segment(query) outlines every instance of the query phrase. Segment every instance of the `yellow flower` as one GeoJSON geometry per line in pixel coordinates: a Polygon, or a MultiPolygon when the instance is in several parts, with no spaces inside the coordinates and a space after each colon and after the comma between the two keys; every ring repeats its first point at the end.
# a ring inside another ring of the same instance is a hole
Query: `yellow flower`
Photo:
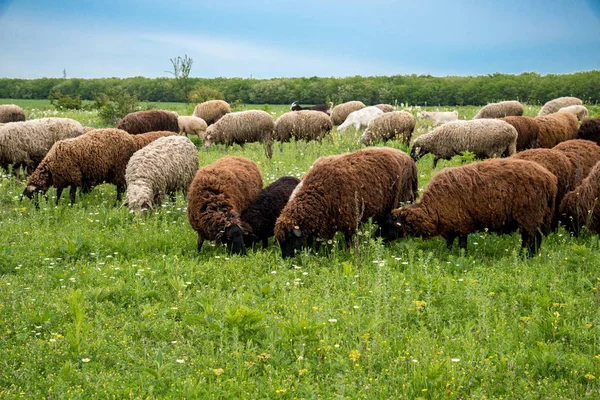
{"type": "Polygon", "coordinates": [[[421,310],[428,304],[424,301],[418,300],[413,300],[413,304],[416,306],[417,310],[421,310]]]}
{"type": "Polygon", "coordinates": [[[219,376],[223,374],[224,373],[224,369],[222,368],[218,368],[216,369],[212,369],[212,372],[217,376],[219,376]]]}
{"type": "Polygon", "coordinates": [[[264,352],[257,356],[257,359],[262,362],[266,362],[271,357],[270,354],[264,353],[264,352]]]}
{"type": "Polygon", "coordinates": [[[361,355],[359,351],[357,350],[352,350],[349,355],[349,357],[353,362],[357,362],[360,359],[361,355]]]}
{"type": "Polygon", "coordinates": [[[589,373],[587,374],[585,374],[584,377],[589,380],[594,380],[595,378],[595,376],[589,373]]]}

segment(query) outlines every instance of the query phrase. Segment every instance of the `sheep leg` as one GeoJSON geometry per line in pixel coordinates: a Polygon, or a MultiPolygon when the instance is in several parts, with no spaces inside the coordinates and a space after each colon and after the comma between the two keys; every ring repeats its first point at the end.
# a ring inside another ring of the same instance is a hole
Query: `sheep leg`
{"type": "Polygon", "coordinates": [[[268,238],[264,238],[262,241],[262,246],[263,248],[267,248],[268,246],[268,238]]]}
{"type": "Polygon", "coordinates": [[[468,235],[460,235],[459,238],[459,248],[464,249],[465,253],[467,252],[467,242],[468,235]]]}
{"type": "Polygon", "coordinates": [[[58,207],[59,201],[62,195],[63,189],[62,187],[57,187],[56,192],[56,204],[58,207]]]}
{"type": "Polygon", "coordinates": [[[117,185],[117,202],[120,202],[121,200],[121,196],[125,189],[124,185],[117,185]]]}
{"type": "Polygon", "coordinates": [[[527,248],[527,255],[530,257],[534,257],[537,253],[541,245],[542,239],[542,235],[540,231],[536,231],[534,235],[531,235],[523,230],[521,234],[522,238],[522,248],[527,248]]]}
{"type": "Polygon", "coordinates": [[[199,232],[198,235],[197,244],[197,248],[198,252],[200,252],[203,244],[204,240],[200,234],[199,232]]]}
{"type": "Polygon", "coordinates": [[[441,157],[437,156],[435,156],[433,162],[433,168],[436,168],[438,162],[441,157]]]}
{"type": "Polygon", "coordinates": [[[348,249],[350,249],[352,244],[352,237],[353,237],[352,233],[344,233],[345,242],[347,250],[348,249]]]}
{"type": "MultiPolygon", "coordinates": [[[[75,203],[76,195],[77,186],[75,185],[71,185],[70,190],[70,195],[71,205],[73,205],[75,203]]],[[[57,199],[57,204],[58,202],[58,197],[57,199]]]]}
{"type": "Polygon", "coordinates": [[[446,246],[448,250],[451,250],[453,246],[454,241],[456,236],[453,235],[446,238],[446,246]]]}
{"type": "Polygon", "coordinates": [[[175,203],[176,201],[176,195],[174,191],[169,193],[169,197],[171,201],[171,202],[175,203]]]}

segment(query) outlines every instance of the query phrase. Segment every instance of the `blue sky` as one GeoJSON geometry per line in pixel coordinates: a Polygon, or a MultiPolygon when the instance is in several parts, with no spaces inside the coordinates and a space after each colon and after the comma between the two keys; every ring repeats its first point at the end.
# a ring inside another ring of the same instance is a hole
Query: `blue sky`
{"type": "Polygon", "coordinates": [[[600,68],[600,0],[519,0],[484,1],[472,0],[368,1],[280,0],[276,1],[246,0],[185,1],[131,0],[56,0],[52,1],[0,0],[0,77],[36,78],[41,77],[60,77],[64,67],[69,77],[90,77],[167,76],[165,70],[171,69],[170,58],[186,54],[195,60],[191,75],[199,77],[257,77],[384,75],[404,74],[465,75],[535,71],[541,73],[566,73],[600,68]]]}

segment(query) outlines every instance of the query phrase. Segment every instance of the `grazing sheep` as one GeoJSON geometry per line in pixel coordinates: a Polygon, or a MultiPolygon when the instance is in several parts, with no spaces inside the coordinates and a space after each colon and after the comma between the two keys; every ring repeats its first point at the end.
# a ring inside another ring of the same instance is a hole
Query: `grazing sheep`
{"type": "Polygon", "coordinates": [[[234,254],[246,254],[243,237],[247,234],[250,227],[242,221],[240,216],[252,203],[262,188],[262,178],[255,162],[241,157],[226,156],[200,169],[194,178],[189,188],[188,195],[188,219],[192,228],[198,233],[198,250],[199,252],[205,239],[212,240],[218,243],[225,243],[230,252],[234,254]]]}
{"type": "Polygon", "coordinates": [[[154,205],[160,204],[164,195],[170,195],[173,200],[176,191],[180,190],[187,196],[188,189],[198,169],[198,153],[196,147],[188,138],[180,136],[169,136],[159,138],[140,150],[134,153],[127,164],[125,176],[127,187],[125,204],[131,210],[140,211],[153,208],[154,205]]]}
{"type": "Polygon", "coordinates": [[[365,104],[359,101],[348,101],[350,102],[343,103],[336,106],[331,110],[331,118],[334,125],[340,125],[345,121],[349,114],[353,112],[366,107],[365,104]]]}
{"type": "Polygon", "coordinates": [[[80,123],[74,120],[66,118],[44,118],[40,119],[19,122],[7,123],[0,127],[0,167],[6,169],[12,164],[15,171],[22,167],[24,168],[26,173],[30,173],[34,171],[37,166],[46,155],[55,142],[65,139],[76,137],[82,134],[83,127],[80,123]]]}
{"type": "Polygon", "coordinates": [[[539,131],[537,143],[537,147],[544,148],[552,148],[561,142],[572,139],[575,139],[578,131],[578,121],[576,116],[570,113],[561,112],[548,115],[540,116],[534,118],[539,127],[539,131]]]}
{"type": "Polygon", "coordinates": [[[157,131],[171,131],[177,133],[179,132],[177,117],[173,112],[162,110],[149,110],[147,111],[140,111],[127,114],[124,118],[119,121],[115,128],[123,130],[133,135],[157,131]]]}
{"type": "Polygon", "coordinates": [[[441,236],[447,241],[447,247],[451,248],[455,238],[459,237],[459,246],[467,250],[467,237],[469,233],[484,231],[496,232],[500,234],[513,232],[519,228],[522,239],[522,247],[527,249],[530,256],[535,255],[541,244],[542,234],[547,235],[551,228],[557,190],[557,178],[545,168],[534,162],[514,159],[492,159],[459,167],[445,169],[433,177],[423,192],[420,202],[395,209],[388,218],[384,231],[384,238],[390,240],[408,235],[426,238],[441,236]]]}
{"type": "Polygon", "coordinates": [[[424,111],[420,113],[419,112],[418,117],[421,118],[430,119],[434,125],[442,124],[458,120],[458,111],[446,112],[430,112],[424,111]]]}
{"type": "Polygon", "coordinates": [[[5,104],[0,106],[0,123],[5,123],[14,122],[25,121],[26,119],[24,112],[22,108],[16,105],[12,104],[5,104]]]}
{"type": "Polygon", "coordinates": [[[592,141],[600,145],[600,117],[596,118],[588,119],[583,120],[581,125],[577,133],[577,139],[583,139],[592,141]]]}
{"type": "Polygon", "coordinates": [[[195,135],[199,137],[199,138],[203,138],[207,128],[207,123],[202,119],[198,117],[192,116],[179,116],[178,119],[179,133],[182,133],[186,135],[195,135]]]}
{"type": "Polygon", "coordinates": [[[170,136],[174,136],[178,134],[171,131],[154,131],[152,132],[147,132],[143,134],[135,135],[131,135],[134,142],[138,150],[141,149],[156,140],[160,138],[170,136]]]}
{"type": "Polygon", "coordinates": [[[221,118],[225,115],[231,112],[230,105],[226,102],[222,100],[211,100],[198,104],[195,108],[193,115],[202,119],[206,122],[209,126],[215,123],[221,118]]]}
{"type": "Polygon", "coordinates": [[[456,121],[447,123],[426,134],[421,135],[414,141],[410,156],[415,160],[429,153],[435,154],[433,165],[434,169],[439,159],[450,159],[454,156],[466,151],[474,152],[477,158],[488,158],[513,155],[516,151],[517,132],[514,127],[504,121],[493,119],[481,119],[466,121],[456,121]]]}
{"type": "Polygon", "coordinates": [[[121,201],[121,194],[126,187],[125,174],[128,161],[137,149],[131,135],[122,130],[114,129],[97,129],[72,139],[62,140],[54,144],[46,156],[29,178],[23,195],[32,198],[35,193],[44,193],[52,186],[56,187],[57,193],[57,205],[64,188],[71,186],[70,192],[71,204],[75,202],[76,191],[77,187],[85,188],[106,182],[117,185],[117,201],[121,201]]]}
{"type": "Polygon", "coordinates": [[[204,139],[204,146],[207,147],[213,144],[222,144],[229,146],[237,143],[242,146],[248,142],[262,142],[265,146],[267,157],[271,158],[272,154],[272,137],[274,129],[274,122],[272,117],[269,113],[259,110],[250,110],[248,111],[236,112],[227,114],[214,124],[208,127],[204,139]]]}
{"type": "Polygon", "coordinates": [[[241,216],[242,220],[250,226],[250,234],[244,236],[245,247],[252,247],[256,241],[262,241],[263,248],[266,248],[268,244],[268,238],[274,235],[274,229],[275,223],[281,212],[287,203],[292,193],[299,183],[299,179],[290,176],[286,176],[278,179],[261,191],[253,202],[245,212],[241,216]]]}
{"type": "Polygon", "coordinates": [[[588,114],[588,111],[586,107],[582,105],[571,105],[573,106],[564,107],[559,109],[558,112],[568,112],[573,114],[576,115],[579,121],[583,121],[583,119],[587,118],[588,114]]]}
{"type": "Polygon", "coordinates": [[[574,97],[561,97],[548,101],[540,110],[537,116],[543,116],[554,113],[558,112],[561,108],[566,107],[573,105],[582,105],[583,103],[581,99],[574,97]]]}
{"type": "Polygon", "coordinates": [[[514,127],[518,133],[517,142],[517,151],[520,151],[536,147],[539,133],[539,127],[535,119],[527,116],[507,116],[509,117],[500,118],[514,127]]]}
{"type": "Polygon", "coordinates": [[[404,111],[392,112],[386,112],[378,116],[371,121],[362,136],[362,143],[365,145],[370,145],[374,140],[381,139],[385,141],[401,137],[403,142],[408,146],[416,124],[416,120],[413,115],[404,111]]]}
{"type": "Polygon", "coordinates": [[[301,111],[293,111],[285,113],[278,118],[274,126],[274,139],[283,142],[288,142],[293,137],[297,140],[302,140],[309,141],[313,140],[320,141],[330,132],[333,126],[330,117],[326,114],[319,111],[303,110],[301,111]]]}
{"type": "Polygon", "coordinates": [[[374,106],[380,109],[385,113],[392,112],[394,111],[394,107],[392,105],[388,104],[378,104],[374,106]]]}
{"type": "Polygon", "coordinates": [[[508,116],[522,116],[524,111],[523,105],[518,101],[504,101],[502,102],[489,104],[480,109],[478,113],[472,119],[491,118],[500,118],[508,116]]]}
{"type": "Polygon", "coordinates": [[[348,115],[346,119],[342,124],[338,126],[337,131],[341,132],[347,129],[348,127],[353,126],[357,132],[360,128],[366,128],[371,121],[378,116],[384,114],[382,110],[374,106],[369,106],[353,112],[348,115]]]}
{"type": "Polygon", "coordinates": [[[576,177],[574,186],[578,186],[584,178],[586,178],[596,163],[600,161],[600,147],[594,142],[588,140],[574,139],[557,144],[553,149],[564,153],[571,161],[575,169],[575,177],[576,177]]]}
{"type": "Polygon", "coordinates": [[[315,238],[332,239],[337,231],[343,233],[348,245],[360,222],[371,218],[377,223],[402,202],[414,201],[417,196],[417,172],[415,164],[404,152],[390,148],[368,148],[349,153],[317,159],[297,187],[275,224],[275,236],[279,243],[284,258],[291,257],[306,244],[310,245],[315,238]]]}
{"type": "Polygon", "coordinates": [[[581,227],[585,226],[594,233],[600,234],[600,163],[597,163],[589,174],[577,188],[567,194],[559,205],[559,220],[568,230],[578,236],[581,227]]]}
{"type": "Polygon", "coordinates": [[[317,111],[325,113],[329,115],[333,106],[333,102],[330,102],[329,106],[324,104],[319,104],[314,106],[304,107],[300,106],[298,101],[294,101],[290,107],[290,111],[297,111],[308,110],[317,111]]]}

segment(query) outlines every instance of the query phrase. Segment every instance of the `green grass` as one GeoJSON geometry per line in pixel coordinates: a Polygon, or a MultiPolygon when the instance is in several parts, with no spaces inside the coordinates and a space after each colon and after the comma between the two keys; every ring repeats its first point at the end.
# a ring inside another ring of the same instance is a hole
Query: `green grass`
{"type": "MultiPolygon", "coordinates": [[[[407,239],[385,246],[372,238],[373,225],[362,226],[358,249],[345,249],[341,238],[318,254],[304,252],[291,262],[282,260],[276,242],[264,250],[250,251],[247,257],[229,256],[225,249],[205,243],[202,253],[196,251],[196,235],[188,225],[183,196],[146,215],[138,216],[115,204],[115,187],[107,185],[98,187],[71,207],[65,197],[58,207],[53,204],[54,189],[49,192],[50,201],[36,210],[28,200],[18,202],[25,183],[5,175],[0,182],[0,397],[5,398],[314,398],[576,398],[600,396],[600,324],[597,288],[600,282],[600,240],[587,232],[575,239],[561,229],[544,240],[539,256],[529,259],[519,256],[519,235],[471,234],[468,254],[446,249],[443,239],[407,239]]],[[[202,166],[227,154],[242,155],[258,162],[266,184],[284,175],[301,176],[317,157],[359,149],[357,134],[334,134],[334,142],[276,144],[273,160],[267,160],[259,144],[198,150],[202,166]]],[[[441,162],[433,171],[431,156],[418,161],[421,188],[442,168],[461,164],[460,157],[441,162]]],[[[44,101],[12,101],[25,107],[28,115],[52,112],[44,101]]],[[[57,112],[94,126],[95,112],[57,112]]],[[[473,116],[476,107],[459,108],[460,116],[473,116]]],[[[162,104],[156,108],[185,109],[183,104],[162,104]]],[[[268,106],[277,115],[286,111],[288,106],[268,106]]],[[[430,126],[419,121],[418,132],[424,132],[430,126]]]]}

